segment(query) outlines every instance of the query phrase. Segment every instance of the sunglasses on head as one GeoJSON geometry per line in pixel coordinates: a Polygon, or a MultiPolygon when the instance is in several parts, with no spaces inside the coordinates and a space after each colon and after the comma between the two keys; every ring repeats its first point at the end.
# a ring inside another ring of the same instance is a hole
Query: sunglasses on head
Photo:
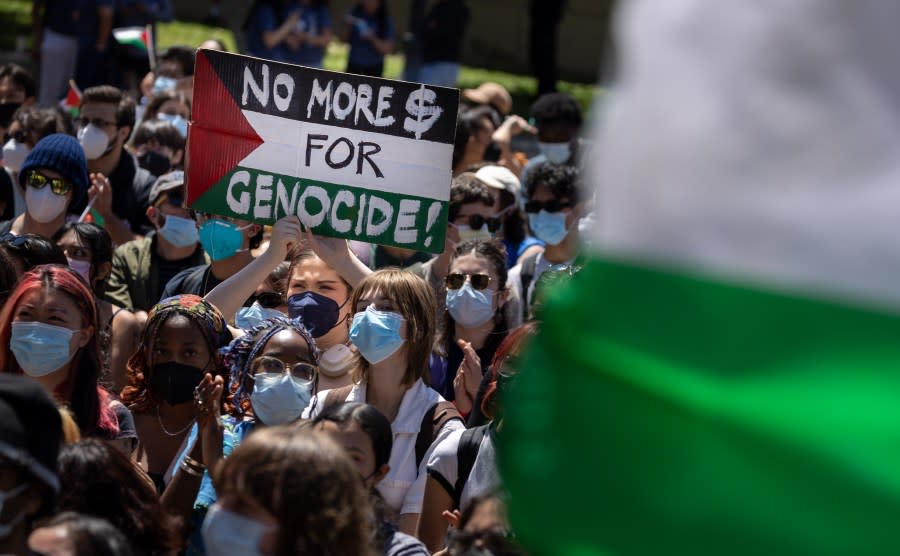
{"type": "Polygon", "coordinates": [[[555,199],[553,199],[543,202],[534,200],[526,202],[525,207],[525,213],[539,213],[542,209],[549,213],[556,213],[572,206],[571,202],[562,202],[555,199]]]}
{"type": "Polygon", "coordinates": [[[316,371],[316,366],[308,362],[300,362],[289,365],[277,358],[269,356],[260,356],[254,360],[251,368],[253,374],[266,373],[281,374],[288,370],[296,378],[303,380],[312,380],[316,371]]]}
{"type": "Polygon", "coordinates": [[[41,189],[49,184],[52,192],[57,195],[64,196],[72,190],[72,184],[68,181],[61,178],[50,178],[41,173],[36,170],[31,170],[26,177],[26,185],[37,189],[41,189]]]}
{"type": "Polygon", "coordinates": [[[264,292],[253,296],[253,301],[258,303],[261,307],[269,309],[274,309],[285,303],[281,293],[275,292],[264,292]]]}
{"type": "Polygon", "coordinates": [[[24,247],[28,242],[30,238],[26,236],[18,236],[8,232],[0,236],[0,244],[6,245],[18,250],[24,247]]]}
{"type": "Polygon", "coordinates": [[[486,218],[478,214],[472,214],[467,217],[463,216],[458,218],[466,218],[469,220],[462,222],[467,225],[473,230],[480,230],[485,223],[489,232],[493,233],[500,229],[501,223],[501,219],[498,217],[488,217],[486,218]]]}
{"type": "Polygon", "coordinates": [[[446,282],[446,288],[450,290],[454,290],[462,288],[468,277],[473,289],[480,291],[486,289],[489,285],[492,279],[488,274],[474,274],[452,273],[447,275],[445,282],[446,282]]]}

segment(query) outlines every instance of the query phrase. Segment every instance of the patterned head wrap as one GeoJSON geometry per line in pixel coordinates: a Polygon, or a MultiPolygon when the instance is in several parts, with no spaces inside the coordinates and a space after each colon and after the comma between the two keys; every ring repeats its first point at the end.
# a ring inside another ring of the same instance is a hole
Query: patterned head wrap
{"type": "Polygon", "coordinates": [[[228,345],[220,349],[224,365],[229,372],[232,397],[230,403],[237,414],[243,414],[252,390],[252,384],[250,380],[251,364],[271,338],[278,333],[285,330],[292,330],[301,336],[307,343],[313,364],[318,365],[318,350],[314,339],[299,319],[291,319],[281,316],[277,316],[262,321],[256,326],[246,331],[245,335],[234,340],[228,345]]]}
{"type": "Polygon", "coordinates": [[[158,327],[170,317],[175,314],[180,314],[197,323],[210,347],[211,352],[215,352],[231,340],[231,335],[225,319],[218,309],[197,295],[186,294],[167,298],[161,301],[149,311],[147,329],[144,338],[150,338],[155,337],[158,327]]]}

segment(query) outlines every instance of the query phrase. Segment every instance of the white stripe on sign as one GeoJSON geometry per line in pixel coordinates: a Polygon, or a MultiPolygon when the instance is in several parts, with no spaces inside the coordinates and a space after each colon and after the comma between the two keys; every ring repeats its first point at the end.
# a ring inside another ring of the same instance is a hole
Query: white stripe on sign
{"type": "Polygon", "coordinates": [[[443,201],[449,200],[451,174],[448,169],[451,165],[453,145],[292,120],[247,110],[243,114],[264,143],[242,160],[240,166],[259,169],[272,173],[406,195],[410,195],[443,201]]]}

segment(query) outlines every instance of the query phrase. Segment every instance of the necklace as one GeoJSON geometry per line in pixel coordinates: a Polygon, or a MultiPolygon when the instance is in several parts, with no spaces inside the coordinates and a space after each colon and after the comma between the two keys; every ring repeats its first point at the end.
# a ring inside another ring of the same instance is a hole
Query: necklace
{"type": "Polygon", "coordinates": [[[190,428],[194,424],[194,419],[187,423],[185,427],[178,431],[174,432],[170,432],[165,426],[161,417],[159,406],[157,406],[157,416],[160,427],[165,434],[171,437],[174,437],[182,434],[190,428]]]}

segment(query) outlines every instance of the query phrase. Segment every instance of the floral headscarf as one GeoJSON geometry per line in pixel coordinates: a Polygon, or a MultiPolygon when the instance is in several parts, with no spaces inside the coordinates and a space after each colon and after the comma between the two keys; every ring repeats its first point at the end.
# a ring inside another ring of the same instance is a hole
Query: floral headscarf
{"type": "Polygon", "coordinates": [[[235,414],[240,415],[244,413],[249,405],[249,396],[252,391],[252,384],[250,380],[251,365],[263,348],[274,335],[285,330],[292,330],[301,336],[307,343],[313,364],[318,364],[318,350],[314,339],[299,319],[291,319],[281,316],[277,316],[262,321],[256,326],[246,331],[245,335],[234,340],[228,345],[220,349],[224,365],[229,373],[232,396],[230,403],[235,414]]]}

